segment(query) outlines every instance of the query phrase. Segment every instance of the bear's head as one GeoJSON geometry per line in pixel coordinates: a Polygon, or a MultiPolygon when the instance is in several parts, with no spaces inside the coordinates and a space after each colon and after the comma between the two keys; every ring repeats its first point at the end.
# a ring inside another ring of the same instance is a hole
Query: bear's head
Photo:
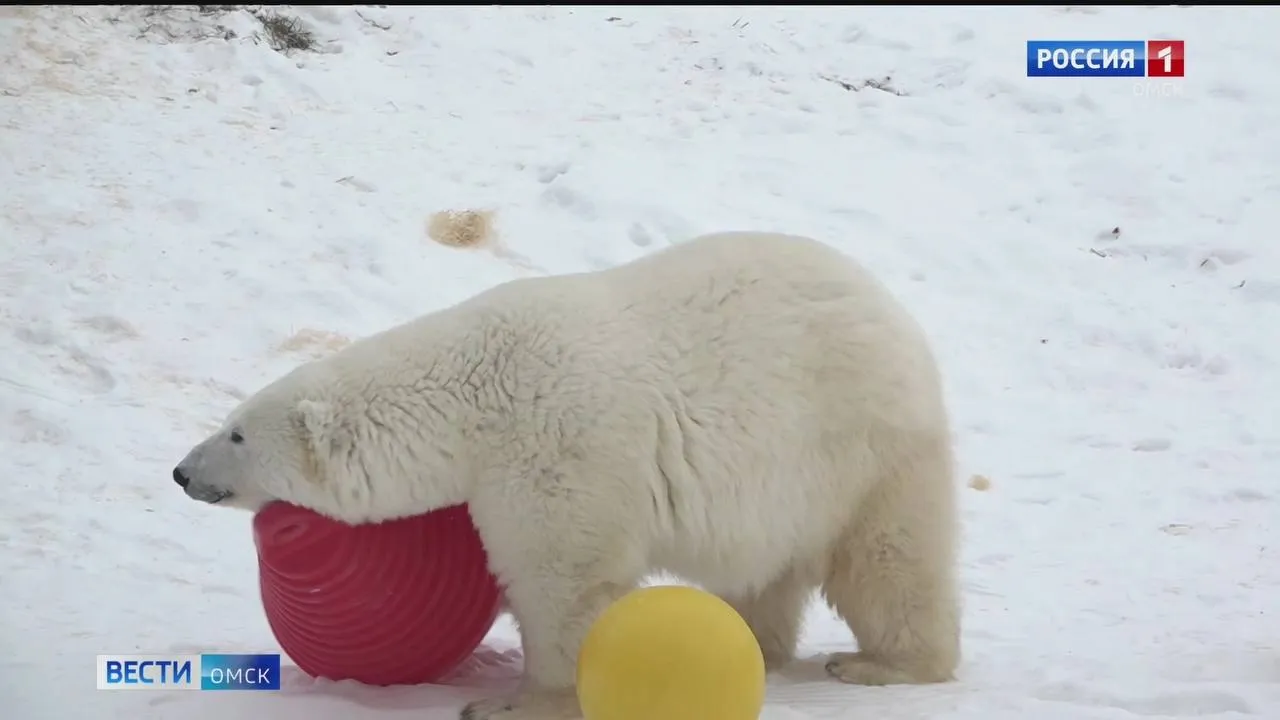
{"type": "Polygon", "coordinates": [[[291,501],[316,495],[327,484],[329,468],[322,467],[317,452],[319,442],[339,443],[348,440],[340,435],[342,426],[327,401],[309,396],[309,384],[301,382],[296,371],[265,388],[236,407],[227,417],[220,428],[193,448],[173,470],[173,478],[190,498],[213,505],[256,511],[269,502],[280,500],[291,501]]]}
{"type": "MultiPolygon", "coordinates": [[[[460,502],[457,472],[432,472],[447,455],[436,452],[432,436],[416,419],[386,412],[377,398],[368,396],[368,385],[347,383],[318,366],[304,366],[271,384],[235,408],[217,431],[194,447],[173,470],[173,479],[190,498],[213,505],[255,511],[275,500],[288,502],[346,522],[367,522],[394,518],[460,502]]],[[[413,404],[400,401],[389,405],[399,411],[413,404]]]]}

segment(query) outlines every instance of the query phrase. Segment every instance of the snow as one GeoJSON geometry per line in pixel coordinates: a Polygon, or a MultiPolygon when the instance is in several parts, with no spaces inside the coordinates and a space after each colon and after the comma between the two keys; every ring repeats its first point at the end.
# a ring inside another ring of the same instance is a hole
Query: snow
{"type": "Polygon", "coordinates": [[[102,692],[93,688],[96,653],[278,652],[259,607],[249,517],[192,504],[169,479],[172,466],[235,402],[295,365],[342,343],[520,276],[588,270],[620,263],[705,230],[754,227],[818,235],[860,257],[889,283],[933,335],[947,378],[963,472],[965,660],[956,683],[867,689],[824,679],[820,654],[852,643],[844,626],[815,604],[798,664],[771,680],[764,719],[1089,720],[1280,717],[1280,374],[1280,89],[1275,7],[925,8],[283,8],[315,33],[318,51],[283,54],[256,40],[249,12],[205,16],[192,9],[0,7],[0,470],[12,496],[0,506],[0,698],[13,719],[453,718],[464,701],[512,688],[519,671],[518,642],[505,622],[449,686],[383,689],[311,680],[292,668],[281,693],[102,692]],[[1163,38],[1187,40],[1186,80],[1025,78],[1025,40],[1163,38]],[[425,234],[432,212],[491,209],[498,237],[480,248],[443,247],[425,234]]]}

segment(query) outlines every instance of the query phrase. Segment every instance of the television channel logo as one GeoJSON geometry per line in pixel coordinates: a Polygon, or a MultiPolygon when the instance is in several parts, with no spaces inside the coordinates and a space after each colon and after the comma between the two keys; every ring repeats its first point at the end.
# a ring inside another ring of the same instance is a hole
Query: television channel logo
{"type": "Polygon", "coordinates": [[[277,654],[261,654],[133,655],[97,655],[97,689],[102,690],[205,690],[244,690],[267,691],[280,689],[281,656],[277,654]]]}
{"type": "Polygon", "coordinates": [[[1120,77],[1181,78],[1185,76],[1185,40],[1139,40],[1111,41],[1027,40],[1027,77],[1120,77]]]}

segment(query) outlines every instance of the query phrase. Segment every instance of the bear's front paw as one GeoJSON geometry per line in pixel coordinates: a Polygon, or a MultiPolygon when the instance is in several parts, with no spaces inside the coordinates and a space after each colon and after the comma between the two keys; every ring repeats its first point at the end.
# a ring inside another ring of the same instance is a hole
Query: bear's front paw
{"type": "Polygon", "coordinates": [[[925,665],[911,668],[902,668],[889,665],[860,652],[852,653],[833,653],[824,667],[829,674],[842,682],[856,685],[879,686],[905,684],[923,684],[943,682],[951,679],[951,673],[925,665]]]}
{"type": "Polygon", "coordinates": [[[459,716],[460,720],[486,720],[499,717],[514,709],[514,697],[499,697],[470,702],[464,707],[459,716]]]}
{"type": "Polygon", "coordinates": [[[565,691],[541,692],[521,692],[513,695],[474,701],[464,707],[460,715],[460,720],[583,720],[574,690],[565,691]]]}

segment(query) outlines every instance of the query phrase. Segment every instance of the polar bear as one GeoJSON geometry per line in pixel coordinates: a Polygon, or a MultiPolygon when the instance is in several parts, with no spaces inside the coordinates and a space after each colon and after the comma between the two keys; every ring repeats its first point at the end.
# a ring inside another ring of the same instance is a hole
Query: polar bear
{"type": "Polygon", "coordinates": [[[922,329],[877,279],[845,255],[814,239],[759,231],[705,235],[611,269],[514,281],[364,339],[326,358],[301,366],[239,405],[218,431],[195,447],[172,472],[176,483],[194,500],[253,511],[278,498],[351,523],[382,521],[467,502],[521,633],[525,662],[523,682],[511,696],[472,702],[460,714],[466,720],[559,720],[581,717],[573,687],[578,648],[596,615],[655,571],[673,574],[729,600],[754,630],[770,669],[792,660],[806,604],[815,589],[849,626],[859,651],[832,655],[825,668],[839,681],[872,685],[948,681],[960,659],[953,452],[939,369],[922,329]]]}

